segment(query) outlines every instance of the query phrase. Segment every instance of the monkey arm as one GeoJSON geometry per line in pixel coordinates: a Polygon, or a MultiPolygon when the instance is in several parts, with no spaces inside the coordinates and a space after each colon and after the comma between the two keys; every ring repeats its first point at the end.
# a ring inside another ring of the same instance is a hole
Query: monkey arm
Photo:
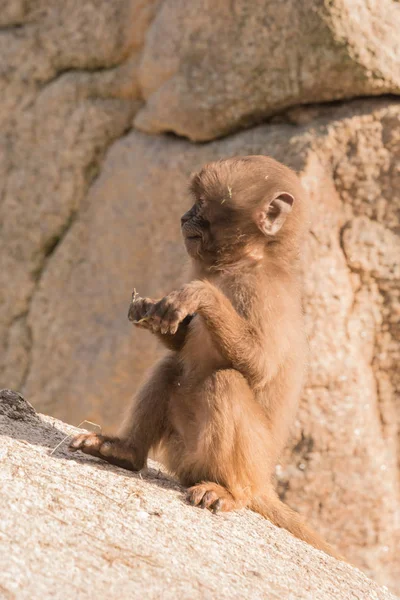
{"type": "Polygon", "coordinates": [[[192,293],[197,295],[198,306],[196,312],[201,315],[213,340],[221,354],[231,363],[233,367],[244,375],[256,387],[268,378],[270,370],[265,362],[265,351],[258,332],[246,319],[239,315],[229,299],[216,287],[209,282],[197,281],[188,285],[193,287],[192,293]]]}
{"type": "Polygon", "coordinates": [[[206,281],[196,280],[171,293],[152,307],[149,313],[152,319],[158,321],[161,333],[167,334],[175,334],[179,329],[180,324],[189,314],[198,313],[202,317],[213,340],[222,355],[255,386],[259,386],[271,377],[276,370],[272,359],[269,365],[265,359],[265,350],[257,330],[245,319],[239,315],[229,300],[217,287],[206,281]]]}

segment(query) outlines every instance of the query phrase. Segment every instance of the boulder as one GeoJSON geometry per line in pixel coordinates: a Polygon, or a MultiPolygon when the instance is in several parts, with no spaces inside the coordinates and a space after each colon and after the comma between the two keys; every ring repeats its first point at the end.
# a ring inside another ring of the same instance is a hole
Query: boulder
{"type": "Polygon", "coordinates": [[[122,597],[155,599],[202,598],[274,598],[304,600],[370,598],[376,600],[395,600],[394,596],[348,564],[336,560],[302,542],[253,513],[246,511],[217,516],[185,504],[184,490],[152,463],[143,475],[129,472],[83,455],[72,455],[66,450],[68,439],[77,429],[48,416],[38,415],[21,395],[4,389],[0,393],[0,455],[2,490],[2,516],[0,536],[1,598],[36,598],[49,599],[70,597],[118,599],[122,597]]]}
{"type": "Polygon", "coordinates": [[[199,0],[164,0],[147,34],[139,69],[139,83],[145,104],[135,118],[135,126],[150,133],[171,132],[199,141],[214,139],[281,112],[288,107],[335,100],[400,92],[400,45],[398,33],[400,26],[400,4],[395,0],[368,2],[361,0],[287,0],[283,2],[236,0],[203,1],[199,0]]]}

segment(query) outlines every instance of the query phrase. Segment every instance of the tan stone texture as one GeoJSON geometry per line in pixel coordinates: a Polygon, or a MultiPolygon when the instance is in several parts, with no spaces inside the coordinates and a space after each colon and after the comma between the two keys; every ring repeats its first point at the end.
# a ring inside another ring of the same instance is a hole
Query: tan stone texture
{"type": "Polygon", "coordinates": [[[253,3],[246,0],[164,0],[150,28],[140,65],[139,82],[146,104],[135,118],[135,125],[142,130],[154,133],[171,131],[198,141],[210,140],[296,105],[365,96],[400,93],[400,4],[395,0],[383,0],[368,2],[364,0],[259,0],[253,3]]]}
{"type": "Polygon", "coordinates": [[[61,599],[72,597],[83,600],[96,598],[114,600],[122,598],[143,599],[251,599],[312,600],[352,600],[356,598],[376,600],[395,600],[394,596],[348,564],[336,560],[302,542],[255,514],[247,511],[216,516],[186,504],[183,489],[168,478],[152,462],[147,473],[142,476],[102,463],[96,459],[67,453],[65,441],[53,452],[63,439],[77,430],[55,419],[38,415],[21,397],[3,390],[0,394],[0,455],[2,494],[2,515],[0,527],[0,596],[6,600],[61,599]]]}
{"type": "Polygon", "coordinates": [[[0,220],[1,226],[0,249],[0,378],[10,386],[21,387],[27,374],[31,336],[26,318],[35,289],[47,262],[73,221],[98,170],[103,155],[109,144],[128,129],[138,106],[138,92],[136,82],[136,62],[143,38],[142,31],[152,15],[153,2],[141,2],[97,0],[81,2],[77,0],[26,2],[1,2],[0,17],[3,26],[0,32],[0,220]]]}

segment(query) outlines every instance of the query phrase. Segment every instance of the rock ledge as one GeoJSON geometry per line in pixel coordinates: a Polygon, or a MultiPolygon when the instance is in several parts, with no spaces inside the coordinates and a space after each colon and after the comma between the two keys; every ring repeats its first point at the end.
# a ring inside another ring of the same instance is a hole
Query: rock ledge
{"type": "Polygon", "coordinates": [[[337,561],[299,541],[255,514],[245,511],[216,517],[185,504],[181,487],[165,476],[153,462],[145,475],[139,475],[105,464],[94,458],[68,454],[65,442],[52,452],[64,437],[78,430],[52,418],[35,414],[34,409],[20,394],[4,389],[0,394],[0,472],[2,487],[2,517],[0,529],[0,598],[64,598],[73,595],[80,598],[217,598],[341,599],[366,598],[373,600],[395,599],[385,588],[381,588],[356,569],[337,561]]]}

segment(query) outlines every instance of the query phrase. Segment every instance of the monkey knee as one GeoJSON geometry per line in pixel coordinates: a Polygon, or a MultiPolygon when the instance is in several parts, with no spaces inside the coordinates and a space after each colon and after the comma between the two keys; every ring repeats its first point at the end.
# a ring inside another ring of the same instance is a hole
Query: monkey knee
{"type": "Polygon", "coordinates": [[[234,369],[223,369],[217,371],[211,375],[205,386],[205,390],[210,409],[221,411],[230,416],[230,421],[239,419],[244,407],[254,403],[254,395],[247,381],[243,375],[234,369]]]}

